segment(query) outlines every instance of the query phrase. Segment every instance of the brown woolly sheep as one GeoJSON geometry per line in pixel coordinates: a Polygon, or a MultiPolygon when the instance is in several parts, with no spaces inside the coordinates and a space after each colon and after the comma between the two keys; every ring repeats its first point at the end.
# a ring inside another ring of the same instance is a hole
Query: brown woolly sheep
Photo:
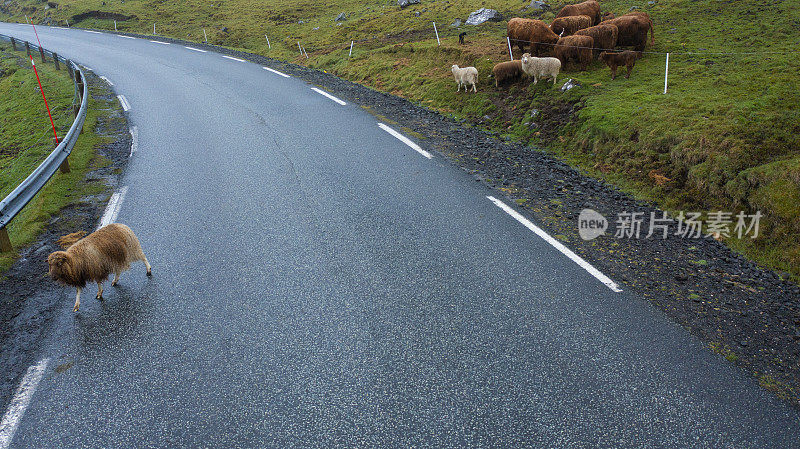
{"type": "Polygon", "coordinates": [[[550,28],[553,32],[561,37],[575,34],[576,31],[587,28],[592,26],[592,18],[585,15],[580,15],[578,16],[567,16],[554,19],[550,25],[550,28]]]}
{"type": "Polygon", "coordinates": [[[594,47],[593,52],[596,56],[600,51],[609,50],[613,50],[617,44],[619,31],[617,25],[605,23],[577,31],[575,34],[593,37],[594,43],[594,47]]]}
{"type": "Polygon", "coordinates": [[[516,79],[522,76],[523,72],[521,62],[520,60],[514,60],[499,63],[494,66],[492,72],[495,79],[496,87],[499,87],[500,83],[509,80],[516,79]]]}
{"type": "Polygon", "coordinates": [[[612,24],[617,26],[619,31],[618,36],[617,45],[622,46],[634,46],[636,51],[644,51],[647,44],[647,34],[649,30],[651,34],[651,45],[654,44],[654,39],[653,24],[649,17],[644,17],[643,13],[635,15],[624,15],[604,22],[604,24],[612,24]]]}
{"type": "Polygon", "coordinates": [[[600,54],[600,58],[611,70],[611,76],[612,80],[615,79],[617,68],[624,65],[627,69],[626,78],[629,78],[633,67],[634,67],[636,59],[640,56],[640,53],[634,51],[627,50],[620,52],[611,52],[605,51],[600,54]]]}
{"type": "Polygon", "coordinates": [[[588,15],[592,20],[592,25],[598,24],[601,18],[600,13],[600,4],[595,0],[588,0],[583,2],[564,6],[559,12],[556,17],[557,18],[569,16],[588,15]]]}
{"type": "Polygon", "coordinates": [[[574,35],[560,38],[555,47],[555,57],[559,59],[564,67],[569,60],[574,60],[580,64],[580,70],[585,71],[588,65],[593,59],[592,50],[594,46],[593,38],[589,36],[578,35],[574,35]]]}
{"type": "Polygon", "coordinates": [[[73,311],[78,312],[81,292],[88,282],[96,282],[98,286],[97,299],[102,299],[103,283],[111,273],[115,274],[111,286],[118,284],[121,273],[128,270],[132,262],[143,261],[146,267],[146,274],[151,277],[151,267],[144,254],[137,238],[130,228],[122,224],[109,224],[84,237],[85,232],[81,231],[64,236],[57,241],[65,250],[51,253],[48,258],[49,274],[54,280],[77,289],[76,300],[73,311]]]}
{"type": "Polygon", "coordinates": [[[552,32],[547,24],[542,21],[533,19],[517,18],[512,18],[507,25],[507,33],[513,47],[515,45],[520,48],[520,52],[524,52],[526,44],[531,44],[531,52],[538,56],[541,49],[548,53],[554,44],[558,41],[559,36],[552,32]]]}

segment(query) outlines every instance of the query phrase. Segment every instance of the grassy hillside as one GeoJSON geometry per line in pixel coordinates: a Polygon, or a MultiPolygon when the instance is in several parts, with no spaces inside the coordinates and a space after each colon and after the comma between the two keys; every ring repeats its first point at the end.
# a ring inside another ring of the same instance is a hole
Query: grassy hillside
{"type": "MultiPolygon", "coordinates": [[[[0,43],[0,198],[4,198],[52,152],[53,148],[51,125],[47,115],[34,72],[25,52],[13,52],[9,43],[0,43]]],[[[98,186],[90,186],[81,182],[92,163],[94,145],[100,140],[89,132],[84,132],[70,157],[71,172],[67,174],[58,173],[13,221],[9,227],[9,234],[14,247],[18,248],[31,242],[47,223],[53,214],[85,194],[98,191],[98,186]]],[[[60,71],[56,71],[51,63],[43,64],[35,56],[40,77],[60,138],[65,136],[74,119],[71,108],[74,91],[73,83],[63,65],[60,71]]],[[[17,257],[16,253],[0,253],[0,273],[6,270],[17,257]]],[[[97,113],[93,111],[86,116],[85,131],[93,129],[97,113]]]]}
{"type": "MultiPolygon", "coordinates": [[[[570,76],[583,85],[566,93],[542,84],[535,86],[526,81],[497,89],[487,77],[493,64],[506,59],[505,22],[455,28],[448,26],[456,17],[464,20],[471,11],[483,7],[499,9],[505,17],[539,17],[539,13],[523,9],[528,1],[426,1],[401,9],[393,1],[341,1],[331,5],[305,0],[226,0],[167,2],[160,0],[64,0],[48,3],[30,0],[12,0],[0,17],[21,20],[25,13],[39,22],[47,17],[84,27],[114,29],[114,20],[99,12],[116,13],[118,29],[149,34],[155,22],[157,33],[202,42],[204,28],[209,42],[242,49],[322,69],[341,76],[404,97],[503,134],[549,149],[592,175],[608,179],[638,197],[653,200],[668,210],[739,210],[764,212],[759,240],[727,238],[725,243],[766,265],[800,276],[800,104],[797,86],[800,69],[800,0],[773,1],[657,0],[652,6],[646,1],[601,1],[603,10],[621,14],[635,6],[654,17],[657,44],[636,65],[631,79],[610,80],[608,69],[595,62],[587,72],[569,71],[561,75],[559,85],[570,76]],[[482,76],[478,94],[457,94],[448,69],[452,63],[477,66],[482,76]],[[671,52],[669,94],[663,95],[665,54],[671,52]],[[435,20],[442,36],[442,47],[437,46],[431,22],[435,20]],[[458,45],[456,33],[467,31],[467,45],[458,45]],[[300,41],[311,58],[300,56],[296,42],[300,41]],[[352,58],[348,58],[350,41],[356,41],[352,58]],[[334,21],[341,11],[347,14],[346,21],[334,21]],[[265,34],[273,46],[268,49],[265,34]]],[[[548,21],[554,14],[548,11],[540,17],[548,21]]]]}

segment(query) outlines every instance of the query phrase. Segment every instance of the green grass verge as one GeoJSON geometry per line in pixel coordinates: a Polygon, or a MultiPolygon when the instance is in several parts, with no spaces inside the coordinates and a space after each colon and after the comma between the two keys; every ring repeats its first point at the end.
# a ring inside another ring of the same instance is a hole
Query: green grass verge
{"type": "MultiPolygon", "coordinates": [[[[4,196],[16,187],[53,149],[52,131],[33,70],[25,52],[12,52],[9,45],[0,47],[0,154],[0,196],[4,196]]],[[[96,158],[94,149],[103,140],[92,132],[98,117],[94,100],[90,99],[88,112],[82,133],[70,157],[71,172],[67,174],[57,173],[50,181],[9,225],[8,230],[13,247],[19,248],[33,242],[53,215],[65,206],[78,200],[84,196],[102,191],[102,186],[83,182],[87,172],[102,162],[96,158]]],[[[37,67],[54,119],[58,117],[57,128],[60,137],[65,136],[74,118],[70,110],[75,87],[62,63],[61,70],[56,72],[52,64],[43,64],[37,61],[37,67]]],[[[15,253],[0,253],[0,274],[8,269],[19,255],[15,253]]]]}
{"type": "MultiPolygon", "coordinates": [[[[448,24],[483,6],[498,9],[507,17],[533,15],[521,10],[529,1],[427,1],[400,10],[394,2],[344,0],[331,4],[301,0],[248,0],[165,2],[158,0],[62,0],[54,10],[35,0],[18,0],[4,18],[24,20],[24,13],[40,21],[47,16],[84,27],[114,29],[113,21],[94,12],[112,12],[131,16],[117,22],[118,29],[149,34],[155,22],[158,33],[201,42],[204,28],[210,42],[315,67],[372,87],[392,93],[519,140],[542,146],[593,176],[604,178],[639,198],[651,200],[668,210],[764,212],[759,239],[725,238],[725,243],[762,264],[800,276],[800,106],[800,91],[796,88],[800,57],[800,0],[732,2],[720,0],[659,0],[653,5],[615,0],[601,1],[603,10],[623,14],[634,4],[654,17],[657,44],[649,51],[671,52],[669,93],[663,96],[664,54],[649,54],[637,62],[631,79],[610,80],[608,69],[595,62],[588,71],[562,73],[560,83],[570,76],[583,85],[564,94],[545,85],[531,86],[528,81],[497,89],[487,77],[493,64],[506,59],[505,22],[453,29],[448,24]],[[448,67],[453,64],[476,66],[482,74],[478,94],[456,94],[448,67]],[[432,21],[436,21],[443,39],[439,48],[433,35],[432,21]],[[467,30],[468,45],[457,45],[456,32],[467,30]],[[300,57],[296,42],[301,41],[311,58],[300,57]],[[569,111],[575,105],[575,116],[549,114],[557,110],[569,111]],[[343,23],[333,20],[342,11],[349,15],[343,23]],[[356,42],[352,59],[347,57],[351,39],[356,42]],[[549,120],[549,132],[537,126],[549,120]],[[265,34],[269,36],[273,48],[268,49],[265,34]],[[544,112],[532,118],[533,108],[544,112]]],[[[554,16],[550,11],[541,17],[547,21],[554,16]]]]}

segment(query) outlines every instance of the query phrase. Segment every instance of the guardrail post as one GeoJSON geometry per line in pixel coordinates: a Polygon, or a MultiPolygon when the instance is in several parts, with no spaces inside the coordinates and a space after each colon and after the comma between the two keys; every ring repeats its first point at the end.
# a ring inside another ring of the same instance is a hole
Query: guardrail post
{"type": "Polygon", "coordinates": [[[58,70],[56,71],[60,70],[59,62],[57,53],[53,52],[52,54],[53,56],[55,69],[58,70]]]}
{"type": "Polygon", "coordinates": [[[70,78],[74,80],[74,69],[73,69],[71,61],[67,59],[66,61],[65,59],[65,64],[70,78]]]}
{"type": "Polygon", "coordinates": [[[10,39],[13,51],[17,51],[16,41],[12,36],[10,39]]]}
{"type": "Polygon", "coordinates": [[[41,47],[39,47],[39,49],[41,60],[42,63],[46,63],[45,54],[44,49],[41,47]]]}
{"type": "Polygon", "coordinates": [[[9,252],[13,251],[13,249],[6,227],[2,227],[0,230],[0,252],[9,252]]]}
{"type": "Polygon", "coordinates": [[[25,45],[27,53],[28,56],[31,57],[31,52],[29,43],[26,41],[25,40],[25,45]]]}
{"type": "MultiPolygon", "coordinates": [[[[69,173],[70,171],[69,158],[68,160],[68,156],[62,163],[59,167],[59,171],[62,173],[69,173]]],[[[54,141],[56,148],[58,144],[55,138],[54,137],[54,141]]]]}

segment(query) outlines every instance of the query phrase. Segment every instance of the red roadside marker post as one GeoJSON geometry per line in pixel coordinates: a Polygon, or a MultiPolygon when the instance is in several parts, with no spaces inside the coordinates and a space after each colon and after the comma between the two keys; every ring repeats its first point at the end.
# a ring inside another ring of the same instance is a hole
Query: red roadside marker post
{"type": "MultiPolygon", "coordinates": [[[[47,100],[43,89],[33,57],[29,56],[36,75],[37,80],[46,108],[51,124],[54,136],[55,145],[58,147],[59,141],[47,100]]],[[[68,162],[65,158],[65,162],[60,166],[62,173],[67,173],[70,171],[68,162]]]]}
{"type": "MultiPolygon", "coordinates": [[[[52,117],[40,79],[33,58],[29,55],[30,59],[34,69],[42,96],[46,107],[53,131],[54,135],[54,144],[57,148],[59,141],[52,117]]],[[[61,173],[69,173],[70,169],[68,159],[64,159],[66,160],[61,164],[60,169],[61,173]]],[[[40,50],[42,54],[42,59],[44,63],[44,56],[43,49],[34,24],[31,24],[34,30],[40,50]]]]}

